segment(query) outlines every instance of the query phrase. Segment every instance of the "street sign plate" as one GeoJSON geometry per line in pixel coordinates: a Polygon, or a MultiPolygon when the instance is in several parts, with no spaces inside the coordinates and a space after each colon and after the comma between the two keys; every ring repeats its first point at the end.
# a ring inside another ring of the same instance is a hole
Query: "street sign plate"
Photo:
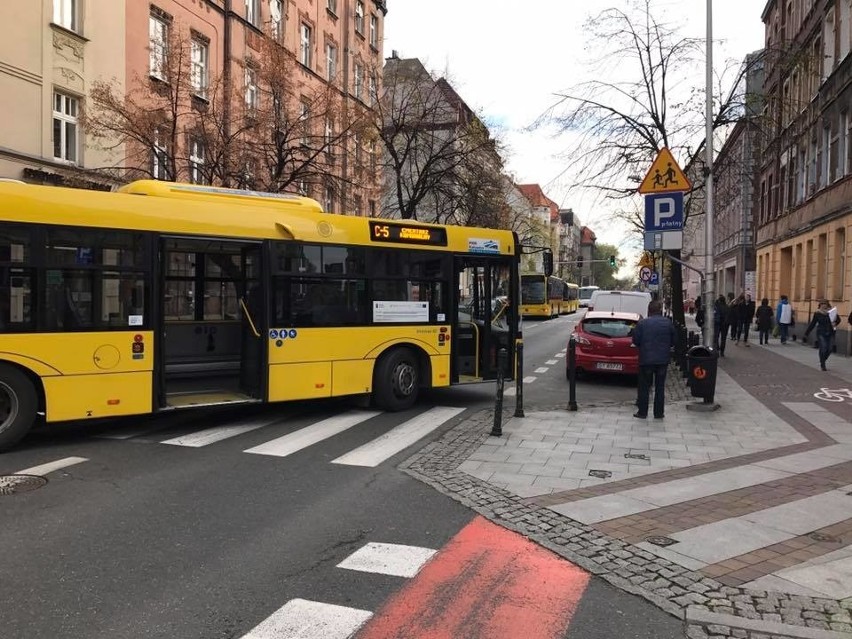
{"type": "Polygon", "coordinates": [[[683,239],[683,231],[650,231],[645,233],[644,246],[644,250],[678,250],[682,249],[683,239]]]}
{"type": "Polygon", "coordinates": [[[668,148],[664,148],[660,151],[638,189],[639,194],[649,194],[679,191],[686,191],[691,188],[691,184],[675,160],[668,148]]]}
{"type": "Polygon", "coordinates": [[[683,193],[664,193],[666,194],[649,195],[645,196],[645,231],[662,231],[683,230],[683,193]]]}
{"type": "Polygon", "coordinates": [[[650,268],[644,265],[639,272],[639,277],[641,281],[646,282],[650,280],[652,276],[652,272],[650,268]]]}
{"type": "Polygon", "coordinates": [[[659,283],[659,273],[655,272],[654,271],[651,275],[649,280],[648,280],[650,285],[658,285],[659,283]]]}

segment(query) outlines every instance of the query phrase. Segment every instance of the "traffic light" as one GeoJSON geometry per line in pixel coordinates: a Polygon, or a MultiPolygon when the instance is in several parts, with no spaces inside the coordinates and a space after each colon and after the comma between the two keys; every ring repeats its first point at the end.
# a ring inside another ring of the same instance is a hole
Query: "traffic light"
{"type": "Polygon", "coordinates": [[[549,249],[544,251],[543,256],[543,265],[544,275],[548,276],[552,275],[553,271],[553,254],[549,249]]]}
{"type": "Polygon", "coordinates": [[[614,268],[615,266],[616,268],[616,258],[614,255],[610,255],[609,258],[609,265],[614,268]]]}

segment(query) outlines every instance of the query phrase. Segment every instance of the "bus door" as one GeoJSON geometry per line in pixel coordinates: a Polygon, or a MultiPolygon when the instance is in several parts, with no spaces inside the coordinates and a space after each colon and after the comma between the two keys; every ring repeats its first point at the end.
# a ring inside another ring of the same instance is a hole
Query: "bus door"
{"type": "Polygon", "coordinates": [[[510,257],[456,257],[454,264],[455,311],[451,371],[453,383],[459,383],[497,379],[497,355],[500,348],[505,348],[507,352],[507,362],[504,373],[508,379],[512,376],[515,338],[517,333],[517,282],[513,275],[514,260],[510,257]]]}
{"type": "Polygon", "coordinates": [[[159,398],[160,409],[259,401],[265,397],[264,386],[266,363],[267,304],[261,278],[262,245],[258,243],[212,239],[172,238],[162,239],[161,249],[160,314],[159,321],[163,338],[158,352],[159,398]]]}

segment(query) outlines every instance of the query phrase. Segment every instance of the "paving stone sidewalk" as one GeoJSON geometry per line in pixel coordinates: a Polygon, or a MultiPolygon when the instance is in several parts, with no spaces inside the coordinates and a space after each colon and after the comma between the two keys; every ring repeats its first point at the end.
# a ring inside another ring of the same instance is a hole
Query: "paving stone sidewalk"
{"type": "Polygon", "coordinates": [[[643,597],[684,621],[685,635],[693,639],[709,637],[838,639],[852,637],[852,492],[852,407],[815,403],[813,384],[842,381],[761,348],[730,349],[718,379],[716,398],[723,408],[711,414],[685,410],[691,400],[675,368],[669,378],[665,420],[639,420],[632,417],[633,404],[582,405],[578,412],[568,412],[565,405],[528,408],[522,419],[505,410],[503,437],[489,436],[494,412],[485,410],[461,423],[402,464],[401,469],[502,525],[525,535],[624,590],[643,597]]]}

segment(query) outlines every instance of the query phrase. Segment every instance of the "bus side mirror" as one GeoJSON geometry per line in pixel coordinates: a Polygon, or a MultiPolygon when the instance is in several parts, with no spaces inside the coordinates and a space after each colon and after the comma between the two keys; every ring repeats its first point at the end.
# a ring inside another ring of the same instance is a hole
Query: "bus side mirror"
{"type": "Polygon", "coordinates": [[[550,277],[553,273],[553,255],[551,250],[545,250],[543,254],[543,265],[544,275],[550,277]]]}

